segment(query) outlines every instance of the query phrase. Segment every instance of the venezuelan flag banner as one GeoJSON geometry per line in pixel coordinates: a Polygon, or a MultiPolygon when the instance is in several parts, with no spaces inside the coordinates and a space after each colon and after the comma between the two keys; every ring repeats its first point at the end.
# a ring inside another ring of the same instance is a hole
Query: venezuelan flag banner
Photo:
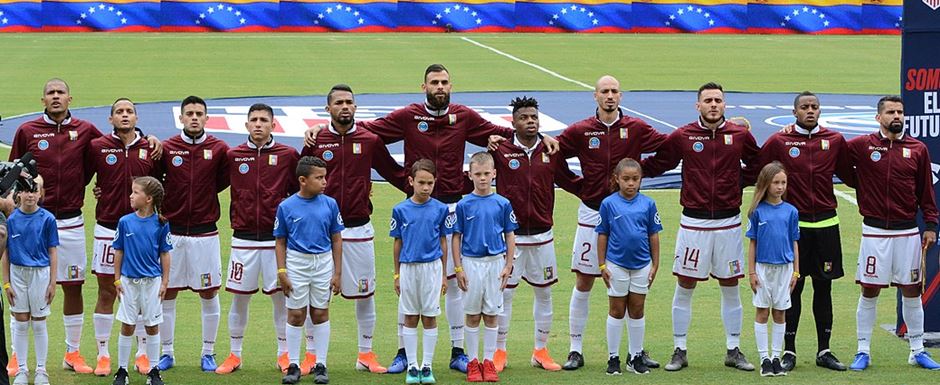
{"type": "Polygon", "coordinates": [[[42,11],[43,31],[64,32],[81,32],[100,31],[123,32],[136,32],[157,31],[160,27],[159,17],[160,13],[160,0],[141,0],[91,1],[55,0],[42,2],[42,11]]]}
{"type": "Polygon", "coordinates": [[[397,1],[393,0],[330,1],[326,0],[280,0],[280,30],[296,32],[390,32],[396,30],[397,1]]]}
{"type": "Polygon", "coordinates": [[[861,29],[861,33],[866,34],[900,34],[901,32],[903,5],[903,0],[864,0],[862,4],[861,29]]]}
{"type": "Polygon", "coordinates": [[[744,33],[747,29],[747,4],[745,0],[698,0],[686,1],[664,0],[647,0],[645,1],[634,1],[633,8],[634,31],[639,32],[668,33],[684,32],[699,33],[744,33]]]}
{"type": "Polygon", "coordinates": [[[175,0],[173,1],[163,1],[161,10],[163,23],[160,31],[179,32],[207,32],[214,31],[237,32],[265,32],[278,30],[279,24],[279,5],[277,0],[240,0],[218,1],[190,0],[175,0]]]}
{"type": "Polygon", "coordinates": [[[627,0],[581,0],[573,1],[551,0],[528,0],[515,2],[515,12],[516,32],[631,32],[631,2],[627,0]]]}
{"type": "Polygon", "coordinates": [[[802,33],[815,34],[853,34],[861,31],[861,17],[862,11],[861,0],[803,0],[798,2],[783,0],[751,0],[748,5],[748,32],[755,33],[784,34],[802,33]]]}
{"type": "Polygon", "coordinates": [[[42,4],[40,0],[0,0],[0,32],[33,32],[41,30],[42,22],[41,18],[42,12],[42,4]]]}
{"type": "Polygon", "coordinates": [[[462,1],[411,0],[398,2],[398,31],[415,32],[445,32],[449,31],[466,32],[506,32],[513,31],[515,27],[515,6],[514,1],[502,1],[480,0],[462,1]]]}

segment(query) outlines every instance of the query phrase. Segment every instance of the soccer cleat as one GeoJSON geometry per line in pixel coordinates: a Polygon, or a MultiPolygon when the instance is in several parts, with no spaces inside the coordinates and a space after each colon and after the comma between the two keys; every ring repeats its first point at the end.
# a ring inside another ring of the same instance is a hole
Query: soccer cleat
{"type": "Polygon", "coordinates": [[[173,367],[175,363],[175,359],[172,355],[162,354],[157,364],[157,368],[161,371],[165,371],[173,367]]]}
{"type": "Polygon", "coordinates": [[[465,353],[463,349],[458,347],[453,347],[452,352],[450,364],[451,369],[459,371],[463,373],[468,373],[469,360],[465,353]]]}
{"type": "Polygon", "coordinates": [[[482,377],[484,382],[499,382],[499,377],[493,361],[489,360],[484,360],[482,364],[482,377]]]}
{"type": "Polygon", "coordinates": [[[636,374],[647,374],[651,371],[645,364],[642,354],[641,353],[634,356],[627,364],[627,369],[632,372],[636,374]]]}
{"type": "MultiPolygon", "coordinates": [[[[784,351],[781,360],[781,364],[783,369],[787,371],[791,371],[795,368],[796,364],[796,356],[794,352],[790,351],[784,351]]],[[[817,366],[820,366],[820,358],[817,358],[817,366]]],[[[845,370],[843,366],[843,370],[845,370]]]]}
{"type": "Polygon", "coordinates": [[[20,371],[18,370],[12,383],[14,385],[28,385],[29,383],[28,375],[28,371],[24,370],[20,371]]]}
{"type": "Polygon", "coordinates": [[[13,377],[17,375],[18,371],[18,364],[17,357],[15,353],[11,353],[8,363],[7,368],[6,367],[8,374],[9,377],[13,377]]]}
{"type": "Polygon", "coordinates": [[[407,368],[407,359],[406,354],[404,348],[400,348],[397,353],[393,360],[392,364],[387,368],[387,374],[396,374],[404,372],[407,368]]]}
{"type": "Polygon", "coordinates": [[[370,352],[361,353],[363,352],[358,353],[358,358],[356,364],[356,369],[362,371],[368,371],[372,373],[386,373],[388,370],[380,365],[377,360],[375,353],[370,351],[370,352]]]}
{"type": "Polygon", "coordinates": [[[622,373],[620,360],[619,356],[611,356],[608,361],[607,366],[606,375],[621,375],[622,373]]]}
{"type": "Polygon", "coordinates": [[[925,350],[915,354],[912,353],[909,357],[909,363],[912,365],[919,366],[926,369],[931,370],[940,370],[940,364],[934,361],[929,353],[925,350]]]}
{"type": "Polygon", "coordinates": [[[771,361],[768,357],[761,360],[760,371],[760,376],[765,377],[770,377],[775,375],[773,370],[773,366],[771,361]]]}
{"type": "Polygon", "coordinates": [[[321,363],[317,363],[313,370],[314,380],[314,384],[329,384],[329,379],[326,366],[321,363]]]}
{"type": "Polygon", "coordinates": [[[147,374],[147,378],[146,385],[165,385],[160,374],[160,370],[156,367],[153,367],[147,374]]]}
{"type": "MultiPolygon", "coordinates": [[[[822,367],[837,371],[844,371],[847,369],[845,365],[838,360],[830,351],[826,350],[823,354],[817,356],[816,361],[816,365],[822,367]]],[[[785,365],[784,366],[785,370],[789,371],[785,365]]],[[[785,354],[784,359],[787,358],[785,354]]]]}
{"type": "Polygon", "coordinates": [[[241,358],[232,353],[223,361],[223,362],[215,371],[215,373],[220,374],[228,374],[240,368],[241,364],[241,358]]]}
{"type": "Polygon", "coordinates": [[[466,367],[467,382],[484,382],[482,370],[482,366],[477,359],[474,359],[468,363],[466,367]]]}
{"type": "Polygon", "coordinates": [[[855,357],[852,363],[848,368],[854,371],[861,371],[866,369],[870,364],[870,354],[862,352],[858,352],[855,357]]]}
{"type": "Polygon", "coordinates": [[[727,350],[725,361],[725,366],[734,368],[745,371],[752,371],[755,369],[753,365],[749,363],[743,354],[737,346],[733,349],[727,350]]]}
{"type": "Polygon", "coordinates": [[[316,355],[308,351],[307,351],[303,360],[300,365],[301,374],[305,376],[310,374],[313,368],[316,364],[316,355]]]}
{"type": "Polygon", "coordinates": [[[584,365],[584,360],[583,355],[579,352],[575,351],[571,351],[568,356],[566,361],[562,367],[565,370],[576,370],[584,365]]]}
{"type": "Polygon", "coordinates": [[[134,364],[135,368],[140,374],[145,375],[149,374],[150,370],[150,363],[148,357],[144,354],[143,354],[136,357],[134,364]]]}
{"type": "Polygon", "coordinates": [[[128,373],[125,368],[119,368],[115,375],[113,380],[112,385],[129,385],[128,373]]]}
{"type": "Polygon", "coordinates": [[[287,370],[290,365],[290,360],[288,354],[286,352],[279,355],[276,361],[276,365],[279,370],[281,370],[282,373],[286,374],[287,370]]]}
{"type": "Polygon", "coordinates": [[[547,348],[542,348],[533,350],[531,361],[531,364],[533,367],[542,368],[549,371],[557,371],[561,370],[561,366],[555,362],[549,354],[547,348]]]}
{"type": "MultiPolygon", "coordinates": [[[[93,373],[94,369],[87,365],[84,359],[80,354],[80,352],[76,350],[77,351],[69,352],[65,353],[63,360],[63,369],[75,371],[76,373],[80,373],[85,374],[93,373]]],[[[15,359],[15,355],[11,359],[11,364],[15,359]]]]}
{"type": "Polygon", "coordinates": [[[406,377],[405,384],[421,384],[421,375],[419,371],[416,367],[412,366],[406,371],[406,377]]]}
{"type": "Polygon", "coordinates": [[[772,367],[773,375],[776,376],[786,376],[787,372],[782,368],[781,362],[779,358],[773,358],[772,363],[772,367]]]}
{"type": "MultiPolygon", "coordinates": [[[[98,357],[96,367],[93,373],[98,376],[106,376],[110,374],[111,367],[110,356],[102,356],[98,357]]],[[[125,380],[127,375],[125,369],[125,380]]]]}
{"type": "Polygon", "coordinates": [[[299,383],[301,376],[301,371],[298,365],[291,363],[288,367],[286,373],[283,377],[281,383],[284,384],[293,385],[299,383]]]}
{"type": "Polygon", "coordinates": [[[425,366],[421,369],[420,376],[420,380],[421,384],[435,384],[436,380],[433,374],[431,367],[425,366]]]}
{"type": "Polygon", "coordinates": [[[649,354],[646,350],[642,350],[641,352],[644,363],[647,367],[651,369],[655,369],[660,367],[660,363],[650,358],[649,354]]]}
{"type": "Polygon", "coordinates": [[[213,372],[217,369],[217,365],[215,359],[215,354],[204,354],[201,359],[201,370],[204,372],[213,372]]]}
{"type": "Polygon", "coordinates": [[[34,377],[34,385],[50,385],[48,373],[43,369],[37,369],[37,370],[34,377]]]}
{"type": "Polygon", "coordinates": [[[507,358],[507,354],[506,350],[502,349],[497,349],[494,354],[493,361],[495,367],[497,372],[500,373],[504,370],[506,366],[508,366],[507,358]]]}
{"type": "Polygon", "coordinates": [[[667,371],[678,371],[688,366],[687,351],[676,347],[670,361],[664,368],[667,371]]]}

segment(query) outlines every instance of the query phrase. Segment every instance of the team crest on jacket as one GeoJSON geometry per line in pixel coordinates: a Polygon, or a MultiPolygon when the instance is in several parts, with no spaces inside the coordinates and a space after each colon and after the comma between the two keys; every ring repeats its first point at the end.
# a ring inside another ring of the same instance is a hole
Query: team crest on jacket
{"type": "Polygon", "coordinates": [[[139,159],[145,160],[148,156],[147,155],[148,153],[146,149],[140,149],[138,155],[139,159]]]}
{"type": "Polygon", "coordinates": [[[246,163],[241,163],[238,168],[238,171],[242,174],[247,174],[249,171],[249,165],[246,163]]]}
{"type": "Polygon", "coordinates": [[[423,133],[428,131],[429,127],[428,123],[423,121],[420,121],[417,126],[417,129],[421,132],[423,133]]]}
{"type": "Polygon", "coordinates": [[[908,148],[902,148],[902,156],[905,158],[911,158],[912,154],[910,149],[908,148]]]}
{"type": "Polygon", "coordinates": [[[550,163],[550,159],[551,161],[549,154],[543,152],[541,155],[543,164],[544,163],[550,163]]]}
{"type": "Polygon", "coordinates": [[[277,164],[278,159],[277,155],[273,154],[271,154],[270,156],[269,154],[268,164],[272,166],[276,166],[277,164]]]}
{"type": "Polygon", "coordinates": [[[872,151],[872,152],[870,155],[870,159],[875,162],[878,162],[881,158],[882,156],[880,152],[878,151],[872,151]]]}
{"type": "Polygon", "coordinates": [[[323,152],[323,160],[327,161],[331,161],[334,157],[334,155],[332,151],[330,150],[328,150],[323,152]]]}
{"type": "Polygon", "coordinates": [[[69,130],[69,135],[70,141],[74,141],[78,139],[78,134],[77,130],[69,130]]]}
{"type": "Polygon", "coordinates": [[[212,151],[208,149],[204,149],[203,152],[203,158],[206,160],[211,160],[212,158],[212,151]]]}
{"type": "Polygon", "coordinates": [[[596,149],[600,147],[600,139],[597,137],[591,137],[589,140],[589,148],[592,149],[596,149]]]}
{"type": "Polygon", "coordinates": [[[693,151],[698,152],[702,152],[704,149],[704,145],[702,142],[698,141],[697,141],[693,143],[692,147],[693,151]]]}
{"type": "Polygon", "coordinates": [[[178,167],[182,165],[183,163],[183,159],[181,156],[177,155],[172,158],[172,165],[176,167],[178,167]]]}
{"type": "Polygon", "coordinates": [[[108,154],[105,160],[108,165],[113,165],[117,163],[118,159],[116,155],[112,154],[108,154]]]}
{"type": "Polygon", "coordinates": [[[43,151],[48,149],[49,147],[49,143],[47,140],[43,139],[38,142],[37,145],[38,149],[43,151]]]}
{"type": "Polygon", "coordinates": [[[519,168],[520,167],[520,163],[518,159],[511,159],[508,163],[509,168],[515,170],[519,168]]]}
{"type": "Polygon", "coordinates": [[[725,134],[724,137],[724,143],[727,145],[732,145],[733,143],[733,135],[729,134],[725,134]]]}
{"type": "Polygon", "coordinates": [[[797,147],[791,147],[789,151],[789,156],[793,158],[795,158],[799,157],[800,153],[800,149],[797,147]]]}
{"type": "Polygon", "coordinates": [[[830,147],[830,144],[829,140],[824,139],[822,140],[821,141],[821,147],[823,151],[828,151],[830,147]]]}

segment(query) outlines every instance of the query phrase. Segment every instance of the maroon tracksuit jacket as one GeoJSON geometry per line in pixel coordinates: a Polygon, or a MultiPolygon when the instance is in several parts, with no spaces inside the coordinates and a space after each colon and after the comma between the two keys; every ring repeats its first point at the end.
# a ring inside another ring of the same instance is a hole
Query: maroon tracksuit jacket
{"type": "Polygon", "coordinates": [[[229,150],[227,156],[229,175],[231,186],[231,200],[230,217],[234,238],[256,241],[273,241],[273,226],[278,204],[299,189],[298,180],[295,174],[299,156],[296,150],[284,144],[276,143],[272,137],[270,141],[260,148],[250,141],[229,150]]]}
{"type": "Polygon", "coordinates": [[[164,154],[158,165],[157,174],[162,176],[166,196],[162,206],[163,214],[170,223],[171,233],[179,235],[195,235],[211,233],[217,231],[216,224],[220,217],[220,207],[218,194],[229,186],[229,173],[227,165],[227,154],[229,147],[221,140],[204,132],[201,137],[191,138],[182,133],[163,142],[164,154]]]}
{"type": "Polygon", "coordinates": [[[97,223],[112,230],[116,229],[117,223],[121,217],[134,211],[130,204],[130,196],[132,189],[132,183],[135,178],[143,176],[150,176],[154,174],[155,162],[151,159],[148,141],[138,134],[136,140],[126,147],[122,140],[112,133],[92,140],[87,150],[85,160],[85,185],[97,174],[95,186],[101,190],[96,207],[96,219],[97,223]]]}

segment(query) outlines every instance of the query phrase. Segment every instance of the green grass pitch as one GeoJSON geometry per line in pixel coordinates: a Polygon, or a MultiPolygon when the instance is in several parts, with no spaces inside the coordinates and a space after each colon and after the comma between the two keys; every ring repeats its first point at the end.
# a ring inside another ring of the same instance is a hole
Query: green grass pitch
{"type": "MultiPolygon", "coordinates": [[[[632,35],[422,34],[6,34],[0,41],[2,83],[0,113],[5,116],[40,110],[41,84],[50,77],[62,77],[71,83],[75,107],[108,104],[120,95],[139,101],[177,100],[192,93],[205,97],[322,94],[334,83],[350,83],[359,93],[418,92],[423,68],[430,62],[444,62],[453,73],[454,91],[539,90],[578,90],[582,88],[468,43],[463,36],[588,84],[604,73],[619,77],[625,90],[690,90],[707,80],[718,80],[729,90],[798,92],[807,89],[822,93],[898,93],[899,39],[894,37],[632,35]]],[[[673,383],[747,383],[759,381],[757,373],[740,372],[723,367],[724,343],[717,286],[712,280],[696,290],[689,342],[691,367],[675,374],[658,369],[648,376],[620,378],[604,376],[606,296],[601,281],[594,286],[585,343],[586,367],[577,372],[549,373],[528,367],[533,336],[532,293],[524,284],[517,291],[509,343],[509,367],[502,375],[502,381],[516,384],[673,383]]],[[[274,368],[275,351],[270,302],[263,294],[253,297],[242,370],[225,377],[199,372],[200,325],[198,297],[183,292],[179,297],[176,342],[177,367],[163,375],[169,384],[279,383],[280,375],[274,368]]],[[[934,380],[931,373],[907,366],[907,344],[878,328],[874,335],[873,367],[864,373],[836,373],[814,367],[812,358],[816,348],[811,311],[805,310],[801,324],[798,369],[785,378],[765,381],[784,383],[924,383],[934,380]]],[[[679,214],[678,190],[646,190],[659,204],[664,225],[660,272],[647,300],[646,347],[655,359],[667,362],[672,349],[670,308],[675,279],[669,274],[679,214]]],[[[377,184],[374,197],[378,283],[375,351],[386,365],[396,350],[395,319],[397,300],[391,287],[391,243],[385,235],[391,207],[404,197],[388,185],[377,184]]],[[[845,269],[850,276],[833,283],[835,323],[831,348],[844,361],[850,361],[855,350],[855,308],[859,292],[852,280],[858,245],[860,218],[854,205],[840,199],[845,269]]],[[[556,360],[563,361],[567,352],[567,314],[574,274],[568,273],[577,199],[560,191],[556,203],[556,244],[561,280],[553,289],[555,320],[549,346],[556,360]]],[[[354,370],[356,332],[351,302],[336,298],[332,307],[332,336],[329,366],[333,384],[403,383],[402,376],[364,374],[354,370]]],[[[54,384],[108,384],[111,379],[69,373],[58,369],[64,346],[59,292],[50,321],[50,374],[54,384]]],[[[91,320],[97,284],[92,279],[84,286],[86,323],[82,343],[85,358],[93,362],[95,351],[91,320]]],[[[435,359],[439,384],[459,383],[463,378],[447,368],[449,348],[446,330],[442,330],[435,359]]],[[[741,347],[752,362],[756,362],[749,291],[743,282],[741,289],[745,312],[741,347]]],[[[227,313],[232,297],[222,293],[222,319],[216,350],[220,362],[228,352],[227,313]]],[[[895,322],[893,291],[887,291],[879,303],[878,324],[895,322]]],[[[225,214],[219,224],[222,235],[223,258],[227,258],[230,232],[225,214]]],[[[86,200],[86,229],[91,240],[94,200],[86,200]]],[[[572,101],[583,106],[586,117],[594,110],[592,100],[572,101]]],[[[803,309],[809,309],[812,288],[807,283],[803,309]]],[[[223,213],[229,206],[228,193],[222,194],[223,213]]],[[[132,375],[133,384],[142,384],[145,378],[132,375]]],[[[116,338],[112,338],[111,351],[116,359],[116,338]]],[[[675,108],[694,108],[678,101],[675,108]]]]}

